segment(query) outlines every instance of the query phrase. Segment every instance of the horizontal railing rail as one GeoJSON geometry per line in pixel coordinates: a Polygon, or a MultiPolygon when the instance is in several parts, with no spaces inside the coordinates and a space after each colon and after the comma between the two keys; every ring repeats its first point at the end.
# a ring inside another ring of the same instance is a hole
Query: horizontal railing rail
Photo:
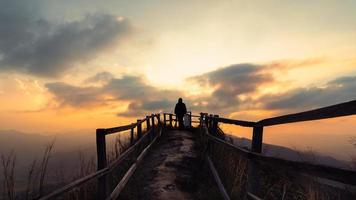
{"type": "MultiPolygon", "coordinates": [[[[103,133],[107,135],[110,134],[126,131],[136,127],[137,125],[137,123],[132,123],[134,124],[127,125],[116,127],[104,129],[100,129],[103,133]]],[[[141,123],[143,122],[142,120],[141,123]]]]}
{"type": "Polygon", "coordinates": [[[348,116],[356,114],[356,100],[352,101],[351,101],[334,105],[317,109],[298,113],[280,116],[261,120],[256,123],[257,126],[268,126],[284,124],[290,123],[307,121],[325,119],[346,116],[348,116]]]}
{"type": "Polygon", "coordinates": [[[216,118],[217,122],[225,123],[226,124],[230,124],[237,125],[245,127],[254,127],[256,123],[255,122],[247,121],[239,120],[224,118],[216,118]]]}

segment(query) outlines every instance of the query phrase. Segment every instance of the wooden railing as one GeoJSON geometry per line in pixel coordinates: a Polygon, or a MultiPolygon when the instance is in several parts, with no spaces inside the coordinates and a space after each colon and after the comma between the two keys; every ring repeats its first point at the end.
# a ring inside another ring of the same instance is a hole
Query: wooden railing
{"type": "MultiPolygon", "coordinates": [[[[261,169],[265,166],[271,166],[275,169],[281,169],[306,176],[318,177],[350,186],[356,186],[356,175],[355,171],[308,163],[283,160],[279,158],[265,156],[261,154],[263,141],[263,127],[303,121],[315,120],[352,115],[356,114],[356,101],[352,101],[309,111],[266,119],[256,122],[247,121],[222,118],[217,115],[202,113],[199,116],[193,115],[189,111],[190,125],[199,123],[201,143],[203,147],[202,153],[206,155],[207,162],[216,181],[223,198],[226,199],[235,198],[232,194],[233,187],[230,185],[236,180],[227,180],[235,177],[228,173],[233,172],[225,169],[238,161],[239,170],[243,170],[244,162],[247,170],[246,195],[249,199],[261,199],[263,196],[261,182],[261,169]],[[224,139],[225,134],[219,127],[220,124],[230,124],[252,128],[252,134],[251,149],[240,148],[229,143],[224,139]],[[225,157],[230,160],[222,161],[225,157]],[[199,118],[199,120],[192,120],[192,118],[199,118]]],[[[97,149],[97,171],[94,173],[77,180],[39,199],[63,199],[63,195],[95,179],[97,180],[96,189],[96,196],[92,199],[116,199],[156,139],[161,136],[165,126],[171,128],[176,127],[177,121],[176,116],[170,113],[152,114],[132,124],[128,125],[104,129],[97,129],[96,135],[97,149]],[[124,132],[122,131],[130,131],[130,146],[117,158],[108,164],[106,148],[106,136],[111,134],[124,132]],[[111,173],[124,162],[130,162],[129,167],[122,176],[118,176],[118,183],[113,184],[112,176],[107,176],[111,173]],[[142,128],[144,122],[147,128],[145,132],[142,128]],[[136,139],[134,135],[136,128],[136,139]],[[163,120],[160,118],[163,114],[163,120]]]]}
{"type": "MultiPolygon", "coordinates": [[[[103,129],[104,128],[97,129],[96,133],[97,153],[97,170],[96,172],[74,181],[65,186],[54,191],[47,195],[40,198],[40,200],[57,199],[66,199],[67,193],[74,191],[91,181],[96,180],[97,184],[95,194],[95,196],[90,199],[114,199],[118,195],[130,176],[133,172],[138,164],[146,154],[148,150],[155,141],[156,138],[159,137],[162,132],[162,124],[160,120],[160,114],[153,114],[143,119],[140,119],[135,123],[128,125],[103,129]],[[110,134],[119,134],[130,129],[130,146],[113,161],[108,164],[106,152],[106,136],[110,134]],[[134,160],[130,159],[133,163],[127,172],[126,172],[117,185],[109,186],[111,187],[115,187],[113,191],[110,191],[108,183],[112,177],[111,176],[107,177],[111,172],[115,171],[116,167],[123,163],[131,154],[136,154],[134,160]],[[142,124],[146,122],[147,129],[146,131],[142,130],[142,124]],[[134,129],[136,129],[137,136],[134,138],[134,129]]],[[[79,199],[80,199],[80,195],[76,195],[79,199]]]]}
{"type": "MultiPolygon", "coordinates": [[[[163,113],[163,120],[164,126],[177,127],[178,125],[177,119],[175,114],[169,113],[163,113]]],[[[187,126],[192,127],[192,124],[196,124],[200,123],[199,118],[200,120],[200,116],[198,115],[193,115],[191,111],[189,111],[188,110],[187,115],[189,118],[189,123],[191,123],[187,126]],[[198,120],[193,120],[193,118],[195,118],[198,120]]]]}
{"type": "MultiPolygon", "coordinates": [[[[157,138],[161,136],[164,129],[167,128],[173,128],[177,126],[177,120],[175,115],[171,113],[162,113],[160,114],[153,114],[142,119],[138,119],[137,122],[127,125],[109,128],[100,128],[96,130],[97,162],[97,171],[84,177],[74,181],[65,186],[54,191],[47,195],[40,198],[40,200],[59,199],[66,199],[66,195],[70,192],[74,191],[91,181],[95,180],[97,181],[95,195],[92,199],[116,199],[148,151],[157,138]],[[130,143],[129,147],[117,158],[113,161],[109,163],[107,159],[107,151],[106,136],[113,134],[119,134],[126,131],[130,131],[129,139],[130,143]],[[124,164],[125,160],[132,154],[136,154],[135,158],[126,172],[119,179],[118,183],[110,186],[108,184],[113,182],[110,174],[121,164],[124,164]],[[144,123],[146,126],[146,131],[141,127],[144,123]],[[163,115],[163,120],[161,119],[161,115],[163,115]],[[114,187],[111,190],[110,187],[114,187]]],[[[200,116],[195,115],[191,115],[191,112],[187,112],[190,119],[190,126],[201,122],[198,120],[192,121],[192,117],[199,119],[200,116]]],[[[75,195],[75,199],[81,198],[79,194],[75,195]]]]}
{"type": "MultiPolygon", "coordinates": [[[[262,155],[263,133],[263,127],[290,123],[324,119],[344,116],[348,116],[356,114],[356,100],[348,102],[309,111],[286,115],[265,119],[255,122],[221,118],[217,115],[213,115],[205,113],[201,113],[201,120],[200,124],[201,130],[201,135],[207,149],[206,152],[211,152],[215,150],[210,148],[215,145],[222,145],[225,150],[239,155],[248,160],[247,195],[251,199],[262,199],[263,194],[261,194],[260,177],[259,172],[261,166],[266,165],[272,166],[275,168],[281,169],[319,178],[330,180],[346,185],[354,187],[356,186],[356,172],[351,170],[342,169],[321,165],[303,162],[289,161],[273,157],[269,157],[262,155]],[[252,134],[251,149],[249,150],[235,146],[223,139],[224,135],[222,131],[218,126],[223,123],[253,128],[252,134]]],[[[212,159],[213,169],[217,165],[224,165],[224,163],[217,163],[212,159]]],[[[211,159],[209,153],[207,155],[209,160],[211,159]]]]}

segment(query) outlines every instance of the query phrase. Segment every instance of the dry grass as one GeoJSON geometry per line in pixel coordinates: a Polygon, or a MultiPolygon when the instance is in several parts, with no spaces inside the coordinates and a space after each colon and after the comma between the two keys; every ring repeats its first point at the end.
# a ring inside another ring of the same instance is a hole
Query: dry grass
{"type": "Polygon", "coordinates": [[[126,149],[130,147],[130,138],[128,137],[121,137],[120,133],[119,135],[115,137],[115,140],[113,144],[111,149],[112,149],[107,155],[107,159],[108,163],[111,163],[117,159],[126,149]]]}
{"type": "Polygon", "coordinates": [[[235,194],[239,194],[244,193],[247,182],[247,161],[242,158],[240,156],[237,160],[235,168],[235,171],[232,188],[230,194],[230,195],[235,194]]]}
{"type": "Polygon", "coordinates": [[[80,178],[92,173],[95,172],[96,168],[95,160],[94,157],[89,157],[91,158],[86,159],[85,154],[81,151],[79,151],[79,169],[78,173],[77,178],[80,178]]]}
{"type": "Polygon", "coordinates": [[[42,161],[40,167],[40,175],[39,186],[38,195],[41,196],[43,195],[44,189],[45,181],[47,170],[48,163],[51,155],[51,153],[53,149],[55,141],[52,142],[46,146],[42,159],[42,161]]]}
{"type": "Polygon", "coordinates": [[[4,180],[3,181],[3,198],[5,199],[14,200],[15,198],[15,169],[16,159],[16,155],[14,151],[13,150],[10,154],[6,155],[1,155],[1,159],[2,163],[4,180]]]}
{"type": "Polygon", "coordinates": [[[37,160],[35,158],[30,166],[29,171],[28,169],[27,184],[25,194],[25,199],[28,200],[30,199],[30,192],[34,190],[33,189],[34,185],[33,184],[34,176],[36,165],[37,160]]]}
{"type": "MultiPolygon", "coordinates": [[[[21,199],[27,199],[25,200],[37,198],[43,194],[45,184],[46,184],[45,180],[47,172],[47,168],[48,164],[54,145],[54,141],[45,147],[44,153],[41,162],[39,166],[35,158],[29,166],[27,173],[26,181],[26,185],[24,190],[21,194],[21,199]]],[[[15,184],[16,183],[15,178],[16,159],[16,155],[13,150],[10,154],[6,155],[1,154],[1,158],[3,181],[3,199],[14,200],[12,199],[17,199],[16,192],[18,189],[15,184]]]]}
{"type": "MultiPolygon", "coordinates": [[[[351,161],[350,168],[356,170],[356,154],[352,156],[351,157],[351,161]]],[[[355,147],[355,151],[356,149],[356,137],[350,137],[349,139],[349,143],[354,147],[355,147]]]]}

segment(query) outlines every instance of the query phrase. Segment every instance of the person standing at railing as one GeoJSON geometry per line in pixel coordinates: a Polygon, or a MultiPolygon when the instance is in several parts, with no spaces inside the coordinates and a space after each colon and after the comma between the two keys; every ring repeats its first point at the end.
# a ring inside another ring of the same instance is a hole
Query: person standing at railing
{"type": "Polygon", "coordinates": [[[178,102],[175,107],[175,111],[174,112],[178,120],[179,125],[179,129],[183,129],[184,128],[183,119],[184,116],[187,112],[186,106],[183,102],[182,98],[180,98],[179,97],[178,102]]]}

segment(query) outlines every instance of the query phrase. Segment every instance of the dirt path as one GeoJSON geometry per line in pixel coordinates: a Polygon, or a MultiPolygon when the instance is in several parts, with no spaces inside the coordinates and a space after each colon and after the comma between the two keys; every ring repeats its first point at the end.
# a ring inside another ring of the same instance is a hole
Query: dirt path
{"type": "Polygon", "coordinates": [[[214,183],[209,174],[203,162],[200,158],[198,148],[195,142],[195,136],[191,132],[174,130],[165,133],[153,147],[149,153],[145,158],[125,188],[119,199],[153,199],[162,200],[166,199],[173,200],[196,199],[219,199],[218,193],[214,183]]]}

